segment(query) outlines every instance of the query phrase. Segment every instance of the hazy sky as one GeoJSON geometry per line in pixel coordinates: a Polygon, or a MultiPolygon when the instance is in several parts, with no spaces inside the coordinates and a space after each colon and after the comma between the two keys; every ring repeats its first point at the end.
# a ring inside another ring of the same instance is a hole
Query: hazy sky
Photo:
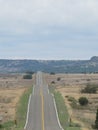
{"type": "Polygon", "coordinates": [[[21,59],[27,59],[25,58],[32,59],[89,59],[90,57],[95,55],[98,56],[98,0],[0,0],[0,58],[21,59]]]}

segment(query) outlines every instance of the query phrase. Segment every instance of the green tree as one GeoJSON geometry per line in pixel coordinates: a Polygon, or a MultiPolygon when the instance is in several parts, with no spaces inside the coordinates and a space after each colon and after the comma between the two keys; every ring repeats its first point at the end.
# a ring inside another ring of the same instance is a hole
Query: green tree
{"type": "Polygon", "coordinates": [[[98,130],[98,108],[96,114],[95,126],[98,130]]]}
{"type": "Polygon", "coordinates": [[[27,74],[23,76],[23,79],[32,79],[32,75],[31,74],[27,74]]]}
{"type": "Polygon", "coordinates": [[[82,88],[81,93],[96,93],[98,88],[98,85],[94,84],[87,84],[87,85],[83,90],[82,88]]]}
{"type": "Polygon", "coordinates": [[[79,100],[80,105],[82,105],[83,106],[88,104],[88,99],[85,97],[80,97],[79,100]]]}

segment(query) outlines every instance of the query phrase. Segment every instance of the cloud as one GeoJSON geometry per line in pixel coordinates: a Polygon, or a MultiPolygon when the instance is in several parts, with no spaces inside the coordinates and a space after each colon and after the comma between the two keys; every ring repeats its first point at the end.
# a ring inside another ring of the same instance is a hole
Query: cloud
{"type": "Polygon", "coordinates": [[[79,0],[81,1],[75,0],[55,0],[57,1],[53,0],[28,0],[30,1],[24,0],[19,0],[15,1],[11,0],[7,1],[8,0],[2,0],[0,3],[0,18],[2,22],[2,24],[9,26],[14,26],[14,28],[18,26],[22,28],[27,28],[30,24],[30,26],[43,25],[47,26],[51,25],[60,26],[72,26],[72,27],[76,26],[81,28],[81,25],[83,28],[83,26],[87,27],[92,25],[93,26],[97,24],[98,22],[98,1],[96,0],[79,0]]]}
{"type": "MultiPolygon", "coordinates": [[[[82,44],[90,45],[94,46],[93,50],[98,49],[97,45],[96,45],[98,41],[98,0],[28,0],[30,1],[24,0],[0,0],[0,46],[5,44],[9,46],[10,44],[11,49],[7,49],[9,50],[9,52],[16,49],[15,46],[18,45],[17,48],[19,48],[20,46],[20,51],[19,55],[21,53],[22,47],[19,45],[24,46],[24,51],[27,47],[27,50],[33,50],[30,48],[39,48],[39,50],[35,49],[37,52],[41,49],[48,50],[47,47],[48,46],[49,50],[49,52],[47,52],[47,55],[53,52],[51,49],[60,53],[59,50],[56,51],[56,49],[50,47],[47,45],[51,45],[56,46],[58,43],[60,50],[61,50],[65,51],[62,49],[64,48],[66,44],[68,44],[74,48],[76,47],[79,51],[79,46],[81,47],[82,44]],[[37,46],[44,45],[45,47],[42,46],[42,48],[37,46]],[[60,43],[63,47],[60,48],[60,43]],[[29,48],[27,46],[29,43],[29,48]],[[37,45],[36,47],[35,45],[36,43],[37,45]]],[[[65,50],[71,52],[71,48],[69,47],[65,47],[69,50],[65,50]]],[[[61,52],[62,56],[64,52],[61,52]]],[[[6,51],[5,49],[2,50],[6,51]]],[[[75,51],[76,53],[76,48],[75,51]]]]}

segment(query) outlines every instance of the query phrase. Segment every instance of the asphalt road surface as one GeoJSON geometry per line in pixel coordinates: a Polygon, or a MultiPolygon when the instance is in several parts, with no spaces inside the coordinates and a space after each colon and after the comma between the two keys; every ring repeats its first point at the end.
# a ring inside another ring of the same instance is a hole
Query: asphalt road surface
{"type": "Polygon", "coordinates": [[[30,102],[28,116],[27,123],[25,129],[26,130],[61,130],[60,125],[59,125],[56,111],[55,106],[54,100],[53,96],[49,93],[48,86],[47,84],[43,82],[43,74],[40,72],[38,72],[36,76],[36,85],[34,86],[33,93],[32,93],[30,102]]]}

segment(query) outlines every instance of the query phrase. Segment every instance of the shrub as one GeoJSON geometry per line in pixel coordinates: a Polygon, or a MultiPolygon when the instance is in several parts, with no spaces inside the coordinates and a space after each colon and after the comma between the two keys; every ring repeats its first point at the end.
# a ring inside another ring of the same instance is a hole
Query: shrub
{"type": "Polygon", "coordinates": [[[83,106],[88,104],[88,99],[85,97],[80,97],[79,100],[79,104],[83,106]]]}
{"type": "Polygon", "coordinates": [[[49,73],[52,75],[55,75],[55,73],[53,72],[49,73]]]}
{"type": "Polygon", "coordinates": [[[2,125],[0,123],[0,128],[2,128],[2,125]]]}
{"type": "Polygon", "coordinates": [[[55,81],[52,81],[51,84],[55,84],[55,81]]]}
{"type": "Polygon", "coordinates": [[[94,84],[87,84],[87,85],[83,90],[82,88],[81,93],[96,93],[97,89],[98,86],[94,84]]]}
{"type": "Polygon", "coordinates": [[[77,100],[73,97],[68,97],[68,101],[72,102],[70,104],[72,108],[77,108],[78,107],[77,104],[77,100]]]}
{"type": "Polygon", "coordinates": [[[98,130],[98,108],[97,110],[95,123],[95,128],[97,128],[98,130]]]}
{"type": "Polygon", "coordinates": [[[62,79],[59,77],[58,76],[57,81],[60,81],[62,79]]]}
{"type": "Polygon", "coordinates": [[[23,79],[32,79],[32,75],[31,74],[27,74],[23,76],[23,79]]]}
{"type": "Polygon", "coordinates": [[[68,101],[72,102],[77,103],[76,99],[73,97],[68,97],[68,101]]]}

